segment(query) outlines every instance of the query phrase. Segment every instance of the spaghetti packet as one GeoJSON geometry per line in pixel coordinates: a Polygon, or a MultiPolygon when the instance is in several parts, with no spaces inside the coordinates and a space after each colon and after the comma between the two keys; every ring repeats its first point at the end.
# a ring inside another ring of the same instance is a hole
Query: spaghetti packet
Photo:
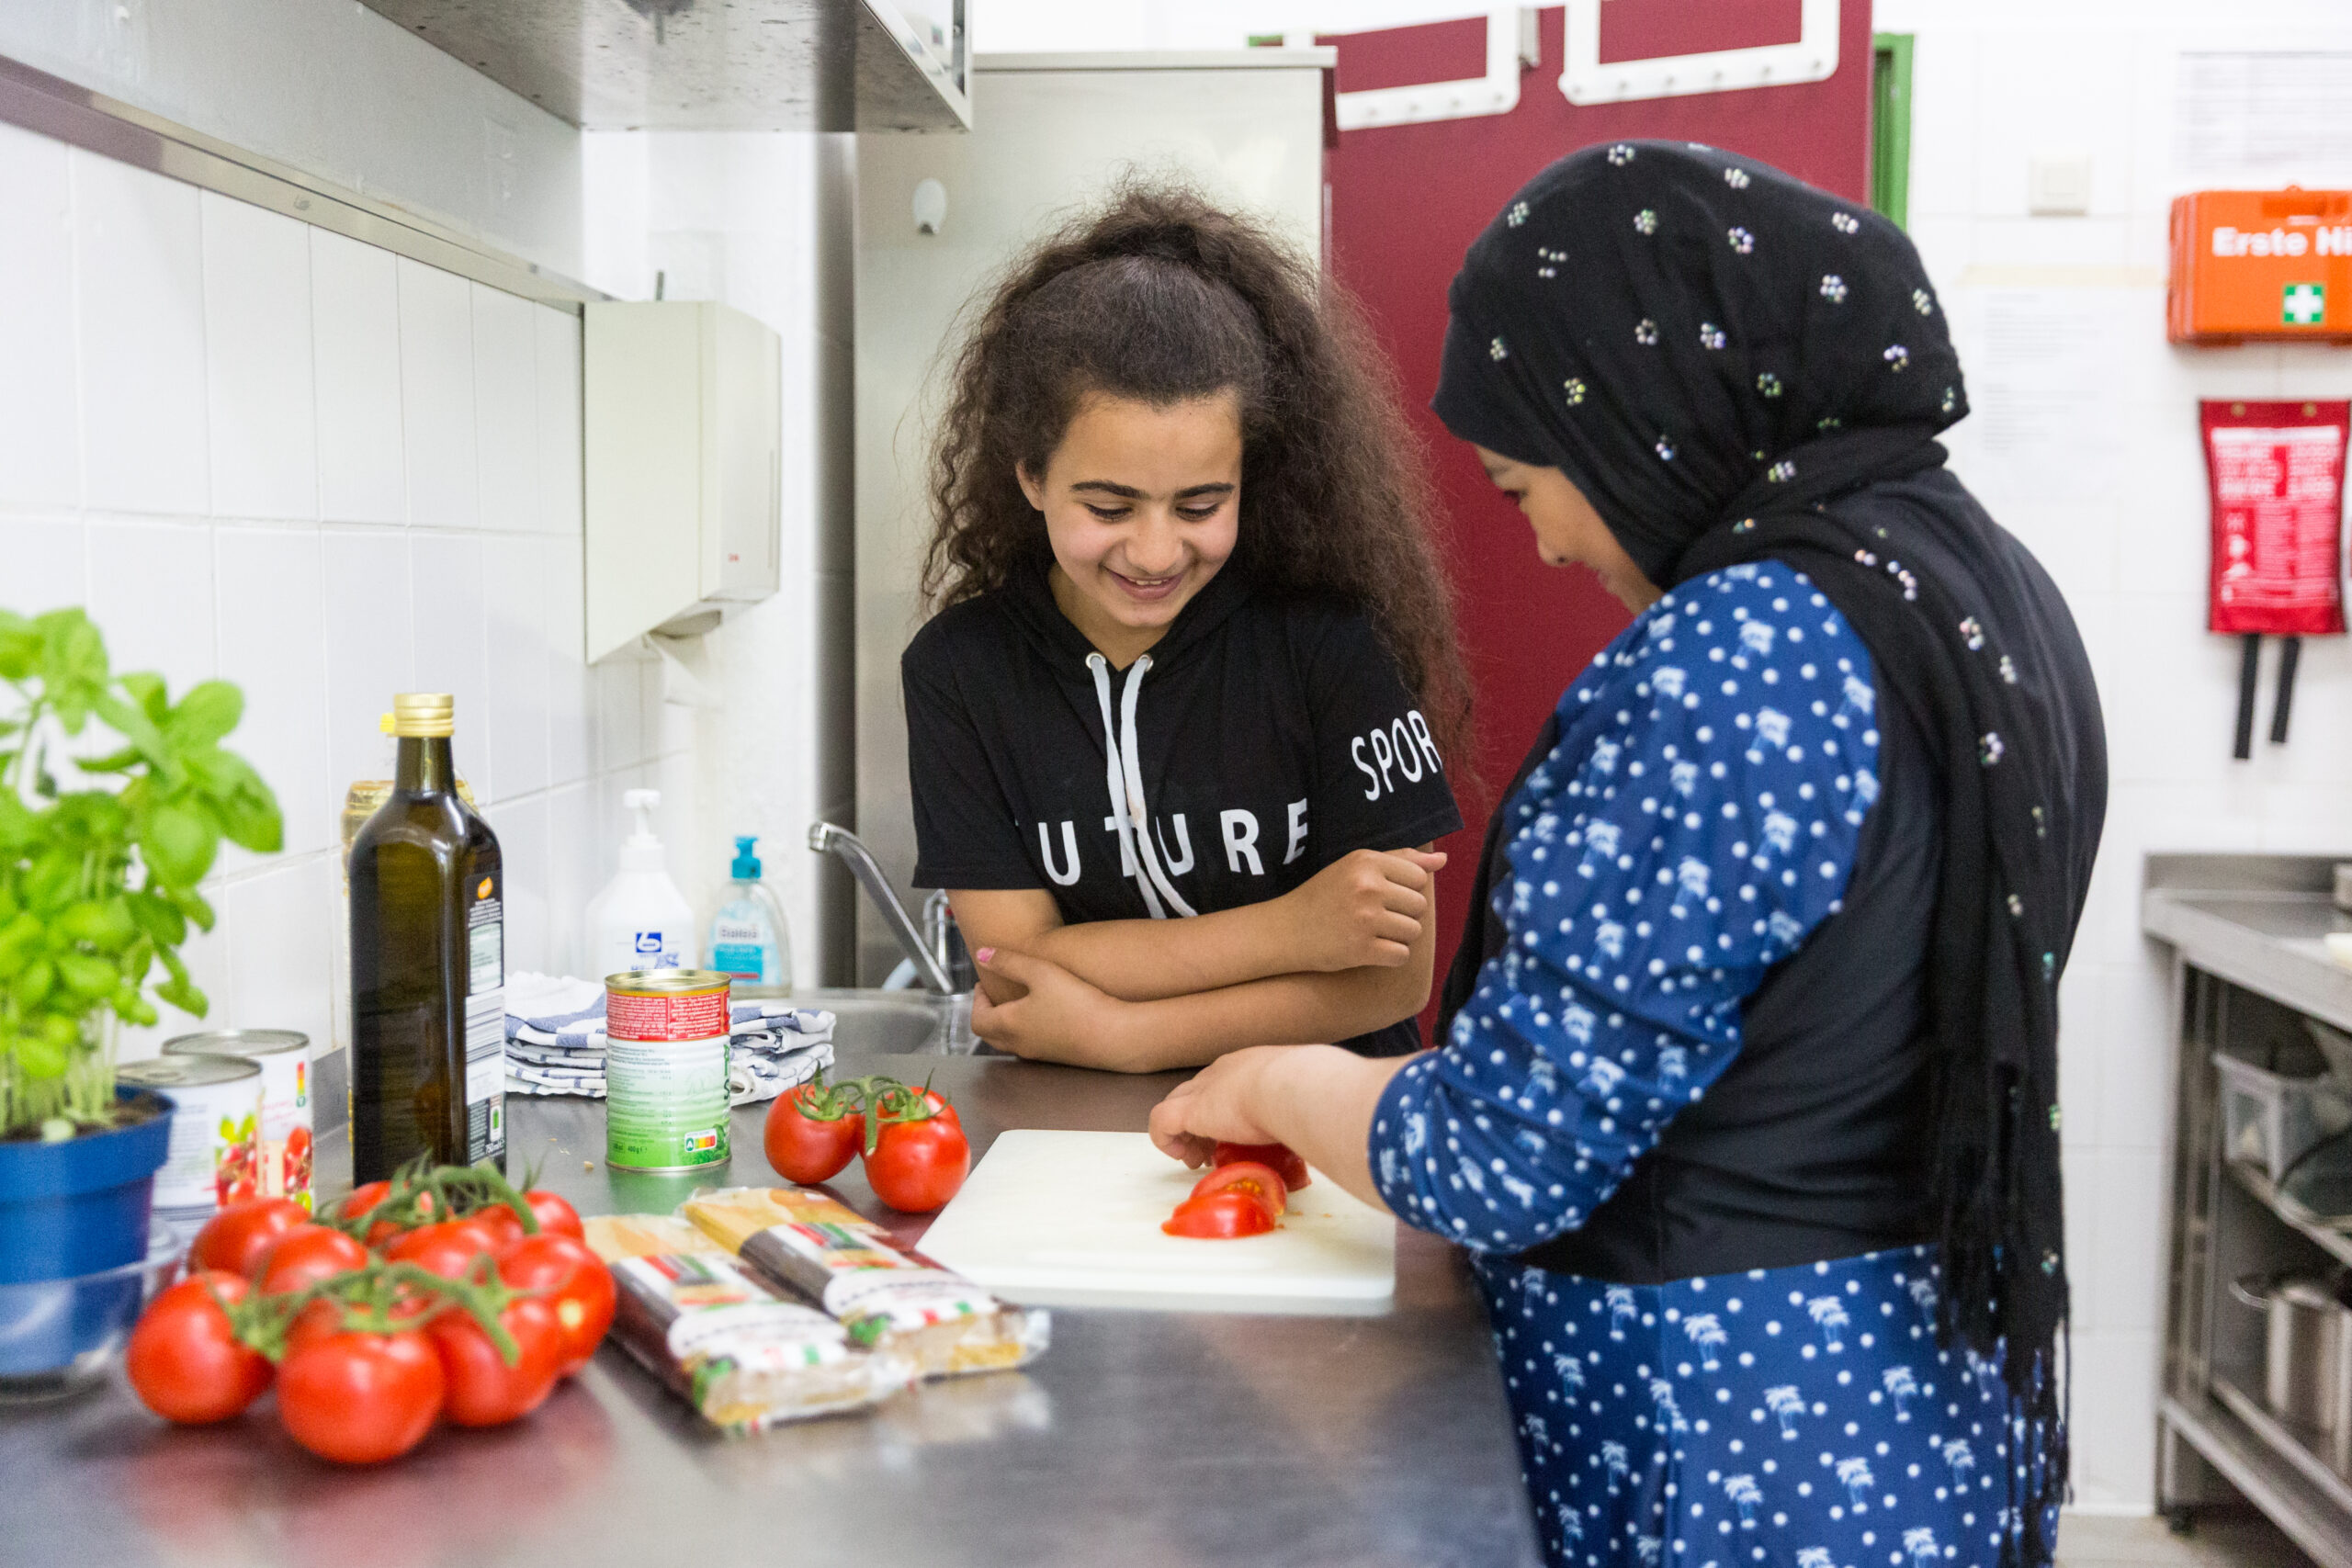
{"type": "Polygon", "coordinates": [[[584,1222],[590,1247],[610,1265],[618,1298],[612,1334],[628,1353],[714,1425],[733,1435],[798,1420],[867,1407],[912,1383],[917,1369],[902,1355],[853,1348],[841,1324],[806,1306],[784,1300],[684,1222],[665,1215],[598,1216],[584,1222]]]}
{"type": "Polygon", "coordinates": [[[699,1191],[680,1208],[684,1219],[763,1276],[814,1302],[843,1328],[853,1343],[908,1357],[926,1378],[1001,1370],[1023,1365],[1046,1349],[1051,1333],[1048,1313],[1008,1305],[920,1253],[896,1247],[881,1228],[825,1194],[789,1187],[729,1189],[699,1191]]]}

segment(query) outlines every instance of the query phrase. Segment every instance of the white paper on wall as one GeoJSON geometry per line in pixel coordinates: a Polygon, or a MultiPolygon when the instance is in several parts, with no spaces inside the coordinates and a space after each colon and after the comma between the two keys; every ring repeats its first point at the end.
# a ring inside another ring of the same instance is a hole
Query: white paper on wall
{"type": "Polygon", "coordinates": [[[2092,500],[2112,494],[2125,448],[2120,425],[2122,399],[2111,366],[2113,345],[2136,318],[2133,290],[2086,287],[1971,288],[1961,302],[1962,346],[1973,417],[1967,422],[1971,480],[1991,495],[2039,502],[2092,500]]]}
{"type": "Polygon", "coordinates": [[[2205,184],[2218,178],[2283,178],[2290,174],[2324,171],[2331,179],[2352,181],[2352,51],[2184,51],[2179,57],[2174,115],[2174,174],[2183,179],[2205,184]]]}

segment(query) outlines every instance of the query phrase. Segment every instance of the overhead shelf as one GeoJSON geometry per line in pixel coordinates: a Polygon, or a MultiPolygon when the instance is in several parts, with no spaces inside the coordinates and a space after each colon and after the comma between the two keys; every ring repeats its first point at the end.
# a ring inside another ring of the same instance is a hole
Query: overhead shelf
{"type": "Polygon", "coordinates": [[[584,130],[955,131],[970,129],[962,0],[361,0],[370,8],[544,109],[584,130]]]}

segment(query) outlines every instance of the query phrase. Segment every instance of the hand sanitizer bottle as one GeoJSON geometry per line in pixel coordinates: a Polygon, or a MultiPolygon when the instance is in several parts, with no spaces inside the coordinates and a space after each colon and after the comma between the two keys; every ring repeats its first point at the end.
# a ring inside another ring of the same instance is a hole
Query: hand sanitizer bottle
{"type": "Polygon", "coordinates": [[[619,852],[619,872],[589,905],[587,912],[591,978],[600,980],[612,974],[634,970],[695,967],[696,949],[692,938],[693,916],[689,904],[667,874],[663,848],[652,829],[650,811],[660,804],[660,791],[635,788],[623,793],[624,807],[637,816],[636,831],[623,840],[619,852]]]}
{"type": "Polygon", "coordinates": [[[756,837],[738,835],[729,882],[711,928],[711,968],[732,977],[736,995],[789,996],[793,983],[790,947],[785,913],[773,891],[761,880],[762,864],[754,853],[756,837]]]}

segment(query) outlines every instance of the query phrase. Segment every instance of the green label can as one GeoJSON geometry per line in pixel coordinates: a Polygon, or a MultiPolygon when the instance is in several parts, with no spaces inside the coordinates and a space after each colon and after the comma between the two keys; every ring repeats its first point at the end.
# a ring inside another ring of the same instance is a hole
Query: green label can
{"type": "Polygon", "coordinates": [[[710,971],[665,969],[620,973],[607,977],[607,1055],[606,1058],[607,1165],[616,1169],[660,1173],[689,1172],[725,1164],[729,1159],[728,1058],[729,1033],[729,979],[710,971]]]}

